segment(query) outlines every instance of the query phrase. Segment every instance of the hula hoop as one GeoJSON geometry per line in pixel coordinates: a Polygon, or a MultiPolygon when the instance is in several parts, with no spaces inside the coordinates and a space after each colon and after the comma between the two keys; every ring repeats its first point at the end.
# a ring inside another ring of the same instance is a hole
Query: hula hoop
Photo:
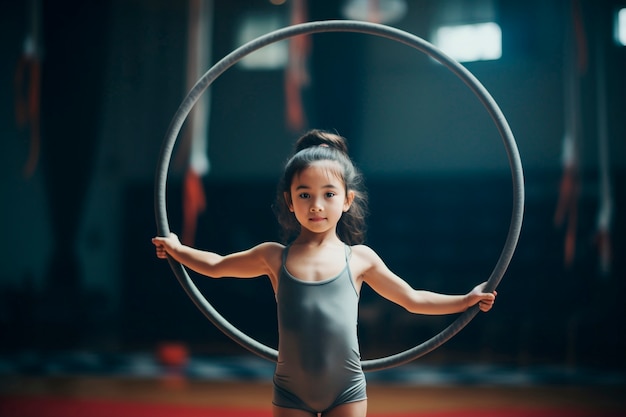
{"type": "MultiPolygon", "coordinates": [[[[286,27],[259,37],[239,47],[220,60],[200,78],[180,105],[171,122],[163,142],[156,172],[154,201],[158,236],[167,236],[170,232],[166,208],[166,180],[173,147],[184,121],[203,91],[217,79],[222,73],[249,54],[263,47],[291,37],[326,32],[356,32],[382,37],[407,45],[424,53],[444,65],[470,88],[489,113],[499,132],[506,150],[513,182],[513,201],[511,221],[502,252],[486,284],[486,291],[493,291],[500,282],[510,262],[519,238],[522,223],[524,200],[524,184],[522,164],[517,146],[510,128],[500,108],[482,84],[463,66],[426,41],[410,33],[381,24],[347,20],[330,20],[304,23],[286,27]]],[[[221,316],[199,291],[181,264],[169,257],[170,266],[184,290],[205,316],[220,330],[240,345],[259,356],[275,362],[278,356],[277,350],[263,344],[242,332],[221,316]]],[[[455,335],[477,315],[478,307],[474,306],[462,314],[446,328],[430,339],[412,348],[396,354],[376,359],[362,361],[363,371],[375,371],[407,363],[437,348],[455,335]]]]}

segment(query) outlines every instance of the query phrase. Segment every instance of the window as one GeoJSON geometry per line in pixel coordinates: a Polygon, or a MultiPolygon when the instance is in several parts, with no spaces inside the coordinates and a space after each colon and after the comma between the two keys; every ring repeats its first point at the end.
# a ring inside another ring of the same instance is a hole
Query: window
{"type": "Polygon", "coordinates": [[[623,8],[618,11],[617,15],[616,24],[616,39],[619,44],[626,47],[626,8],[623,8]]]}
{"type": "Polygon", "coordinates": [[[502,38],[500,26],[493,22],[448,26],[441,26],[435,30],[433,37],[433,44],[445,53],[460,62],[466,62],[486,60],[496,60],[500,58],[502,54],[502,38]]]}
{"type": "MultiPolygon", "coordinates": [[[[285,18],[279,13],[266,13],[258,12],[256,13],[249,13],[243,16],[239,23],[237,30],[236,42],[238,47],[258,37],[283,27],[285,23],[285,18]]],[[[266,46],[248,55],[238,63],[242,68],[252,70],[271,70],[284,68],[288,59],[288,45],[287,41],[280,41],[266,46]]]]}

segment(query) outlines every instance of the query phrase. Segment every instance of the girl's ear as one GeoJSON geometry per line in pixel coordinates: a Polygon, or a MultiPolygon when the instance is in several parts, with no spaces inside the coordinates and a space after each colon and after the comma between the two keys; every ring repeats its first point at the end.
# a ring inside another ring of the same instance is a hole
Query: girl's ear
{"type": "Polygon", "coordinates": [[[291,199],[291,197],[290,192],[284,192],[284,197],[286,204],[288,207],[290,212],[294,212],[293,205],[291,199]]]}
{"type": "Polygon", "coordinates": [[[353,191],[349,191],[346,196],[345,202],[344,203],[343,212],[347,212],[350,208],[352,203],[354,200],[355,196],[355,192],[353,191]]]}

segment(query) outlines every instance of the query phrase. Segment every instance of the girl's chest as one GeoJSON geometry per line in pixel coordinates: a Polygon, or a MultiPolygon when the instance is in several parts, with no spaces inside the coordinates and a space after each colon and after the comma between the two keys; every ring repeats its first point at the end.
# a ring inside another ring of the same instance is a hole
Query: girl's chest
{"type": "Polygon", "coordinates": [[[346,260],[344,259],[338,262],[331,259],[308,259],[304,258],[299,260],[290,260],[284,264],[290,275],[299,280],[307,282],[321,282],[335,277],[341,273],[346,267],[346,260]]]}
{"type": "Polygon", "coordinates": [[[346,268],[348,258],[344,250],[319,250],[315,251],[309,250],[292,250],[289,253],[285,262],[285,266],[290,275],[302,281],[309,282],[318,282],[327,280],[337,276],[346,268]]]}

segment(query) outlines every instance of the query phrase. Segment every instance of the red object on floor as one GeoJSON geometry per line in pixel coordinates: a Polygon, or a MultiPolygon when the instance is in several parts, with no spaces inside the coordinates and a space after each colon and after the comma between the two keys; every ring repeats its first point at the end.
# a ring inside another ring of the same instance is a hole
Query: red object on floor
{"type": "Polygon", "coordinates": [[[189,362],[189,349],[184,343],[174,342],[162,342],[157,348],[157,359],[162,364],[169,367],[183,367],[189,362]]]}

